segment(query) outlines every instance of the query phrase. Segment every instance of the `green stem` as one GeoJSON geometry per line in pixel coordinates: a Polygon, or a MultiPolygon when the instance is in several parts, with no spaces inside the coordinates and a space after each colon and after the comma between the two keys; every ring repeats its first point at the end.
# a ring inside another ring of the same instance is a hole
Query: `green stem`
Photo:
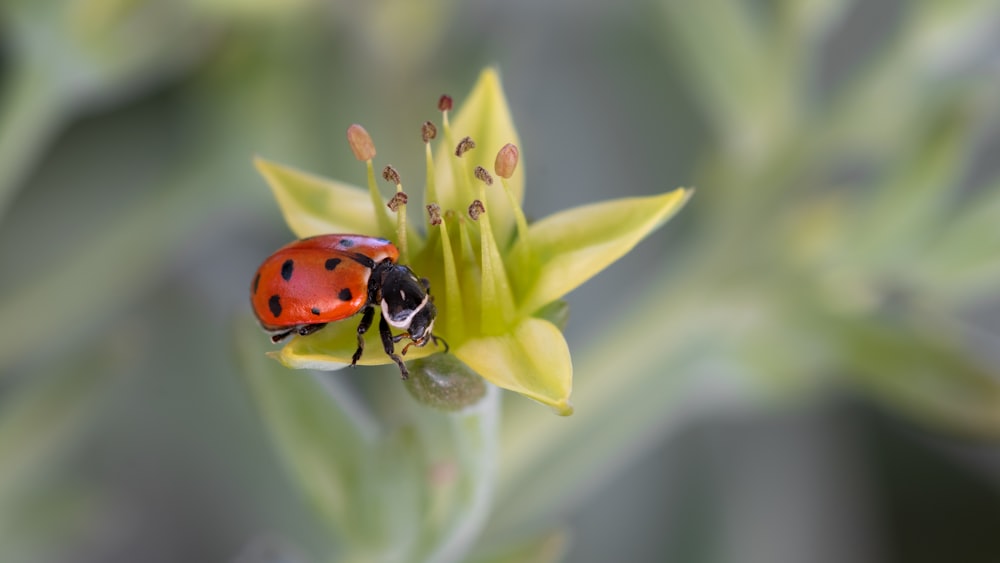
{"type": "Polygon", "coordinates": [[[453,502],[451,524],[440,537],[435,538],[435,548],[425,561],[462,561],[476,542],[490,515],[493,502],[496,480],[500,414],[500,390],[488,384],[486,395],[479,404],[470,411],[450,416],[450,423],[455,449],[461,457],[459,464],[464,468],[463,485],[457,491],[459,498],[453,502]]]}

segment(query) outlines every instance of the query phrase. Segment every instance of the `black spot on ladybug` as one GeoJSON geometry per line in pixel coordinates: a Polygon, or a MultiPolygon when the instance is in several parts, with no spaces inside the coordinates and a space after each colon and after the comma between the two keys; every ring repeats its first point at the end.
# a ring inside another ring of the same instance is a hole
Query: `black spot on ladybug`
{"type": "Polygon", "coordinates": [[[252,289],[252,294],[256,294],[258,288],[261,275],[262,274],[258,273],[257,274],[253,282],[252,289]]]}
{"type": "Polygon", "coordinates": [[[341,262],[341,258],[331,258],[325,261],[325,269],[331,271],[335,269],[341,262]]]}
{"type": "Polygon", "coordinates": [[[352,294],[350,288],[344,288],[339,291],[338,298],[343,301],[350,301],[352,298],[352,294]]]}
{"type": "Polygon", "coordinates": [[[294,261],[291,259],[287,259],[283,264],[281,270],[281,274],[282,278],[286,281],[290,280],[292,276],[294,267],[294,261]]]}
{"type": "Polygon", "coordinates": [[[320,310],[319,308],[315,307],[314,306],[311,310],[311,313],[314,315],[319,315],[321,311],[320,310]]]}
{"type": "Polygon", "coordinates": [[[282,311],[282,307],[280,303],[280,295],[272,295],[269,299],[268,304],[271,312],[275,318],[279,317],[282,311]]]}
{"type": "Polygon", "coordinates": [[[354,246],[354,241],[350,239],[344,238],[339,241],[339,245],[344,247],[347,248],[354,246]]]}

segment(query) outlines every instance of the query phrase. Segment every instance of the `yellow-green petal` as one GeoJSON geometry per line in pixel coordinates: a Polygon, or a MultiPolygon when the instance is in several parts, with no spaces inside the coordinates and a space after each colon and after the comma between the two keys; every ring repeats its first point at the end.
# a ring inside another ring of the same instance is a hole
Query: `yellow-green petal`
{"type": "MultiPolygon", "coordinates": [[[[518,279],[518,287],[522,290],[521,314],[530,314],[541,307],[564,296],[628,252],[645,237],[671,217],[686,203],[693,191],[682,188],[658,196],[626,198],[582,206],[554,214],[530,226],[528,240],[534,266],[524,271],[536,274],[533,279],[518,279]]],[[[527,251],[523,241],[519,241],[512,251],[513,263],[519,263],[520,255],[527,251]]]]}
{"type": "MultiPolygon", "coordinates": [[[[510,143],[521,146],[497,71],[494,67],[483,70],[476,84],[465,100],[459,100],[461,106],[451,124],[452,139],[442,139],[436,152],[435,167],[437,175],[437,192],[442,208],[465,211],[472,200],[477,197],[476,188],[478,181],[471,177],[475,166],[481,166],[492,173],[497,153],[505,144],[510,143]],[[455,144],[466,135],[476,142],[476,147],[459,158],[454,156],[455,144]],[[466,177],[456,180],[453,167],[457,162],[466,177]]],[[[498,241],[505,248],[515,230],[515,214],[501,185],[495,184],[489,188],[485,207],[492,217],[492,225],[498,241]]],[[[511,178],[506,181],[517,202],[523,201],[524,187],[524,163],[522,159],[511,178]]]]}
{"type": "Polygon", "coordinates": [[[395,236],[395,232],[379,232],[369,192],[350,185],[316,176],[256,157],[255,164],[259,172],[263,175],[273,192],[286,222],[297,237],[303,238],[320,234],[339,233],[354,233],[391,238],[395,236]]]}
{"type": "MultiPolygon", "coordinates": [[[[332,324],[309,336],[294,336],[291,341],[275,354],[276,358],[287,367],[299,369],[335,370],[348,366],[357,347],[357,327],[360,317],[355,317],[332,324]]],[[[365,336],[365,351],[357,365],[380,365],[393,363],[383,350],[377,327],[378,318],[365,336]]],[[[405,356],[400,356],[406,361],[428,356],[440,350],[431,343],[423,347],[411,347],[405,356]]],[[[396,353],[400,354],[405,343],[396,344],[396,353]]]]}
{"type": "Polygon", "coordinates": [[[568,346],[561,332],[551,323],[545,320],[527,317],[506,334],[472,339],[467,341],[454,351],[459,358],[488,381],[502,388],[517,392],[551,407],[560,415],[570,415],[573,411],[569,398],[572,388],[572,365],[568,346]]]}

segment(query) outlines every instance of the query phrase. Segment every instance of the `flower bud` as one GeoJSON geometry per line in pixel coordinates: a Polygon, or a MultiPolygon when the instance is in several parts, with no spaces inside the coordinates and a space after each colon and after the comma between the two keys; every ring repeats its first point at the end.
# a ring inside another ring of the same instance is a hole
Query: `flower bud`
{"type": "Polygon", "coordinates": [[[347,129],[347,136],[350,147],[356,159],[363,162],[373,159],[376,154],[374,144],[371,137],[361,125],[353,124],[347,129]]]}
{"type": "Polygon", "coordinates": [[[495,162],[495,171],[497,175],[503,178],[508,179],[512,176],[519,162],[519,151],[516,145],[509,143],[501,148],[497,155],[495,162]]]}
{"type": "Polygon", "coordinates": [[[408,392],[419,402],[436,409],[447,411],[456,411],[476,404],[483,398],[486,392],[485,382],[481,377],[454,355],[449,353],[437,353],[408,363],[410,375],[404,384],[408,392]]]}

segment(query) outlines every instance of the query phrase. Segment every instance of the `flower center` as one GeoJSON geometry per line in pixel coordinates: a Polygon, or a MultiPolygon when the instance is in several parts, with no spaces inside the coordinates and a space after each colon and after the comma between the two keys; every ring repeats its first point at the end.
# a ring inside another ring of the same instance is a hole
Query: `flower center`
{"type": "Polygon", "coordinates": [[[499,244],[497,238],[497,228],[486,205],[488,190],[494,190],[499,182],[513,211],[517,237],[524,247],[527,243],[527,222],[518,200],[508,184],[519,162],[519,151],[515,145],[507,143],[497,152],[493,173],[481,166],[474,166],[466,155],[477,148],[475,140],[467,135],[455,142],[449,118],[451,98],[443,95],[437,107],[441,110],[444,140],[449,148],[448,163],[454,185],[449,187],[469,205],[464,209],[441,208],[432,144],[438,137],[438,127],[428,120],[421,125],[421,137],[425,145],[426,177],[424,196],[427,222],[423,233],[416,232],[407,222],[407,206],[409,199],[398,171],[390,165],[383,168],[382,177],[395,186],[395,194],[386,203],[375,182],[373,159],[376,153],[372,139],[360,125],[352,125],[348,130],[348,141],[357,159],[367,162],[369,189],[376,211],[376,225],[381,233],[394,233],[400,252],[400,261],[412,266],[417,273],[428,278],[439,309],[438,332],[457,344],[473,336],[503,334],[517,319],[516,293],[507,269],[530,267],[531,251],[520,253],[517,265],[504,262],[511,243],[499,244]]]}

